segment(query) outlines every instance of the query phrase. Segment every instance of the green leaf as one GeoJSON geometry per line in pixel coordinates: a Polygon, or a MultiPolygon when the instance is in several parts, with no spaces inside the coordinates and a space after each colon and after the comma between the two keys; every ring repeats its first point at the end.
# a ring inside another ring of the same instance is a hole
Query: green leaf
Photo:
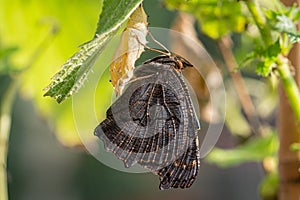
{"type": "Polygon", "coordinates": [[[235,149],[225,150],[218,148],[213,149],[213,150],[208,156],[206,159],[208,162],[216,164],[221,167],[231,167],[231,166],[240,164],[244,162],[256,161],[260,161],[264,159],[266,157],[275,155],[277,151],[278,147],[278,138],[277,138],[275,133],[272,133],[265,137],[263,137],[255,138],[248,141],[244,144],[237,147],[235,149]]]}
{"type": "Polygon", "coordinates": [[[287,34],[289,37],[290,42],[293,43],[300,43],[300,33],[299,32],[295,33],[293,33],[287,32],[287,34]]]}
{"type": "Polygon", "coordinates": [[[278,39],[276,42],[267,47],[267,48],[264,52],[262,56],[266,57],[264,58],[269,58],[276,57],[281,53],[281,49],[280,42],[278,39]]]}
{"type": "Polygon", "coordinates": [[[257,64],[256,70],[257,74],[264,76],[268,76],[276,66],[276,61],[281,53],[282,49],[281,48],[280,42],[278,39],[276,42],[270,45],[265,49],[257,48],[255,51],[254,55],[257,55],[258,59],[259,57],[261,61],[257,64]]]}
{"type": "MultiPolygon", "coordinates": [[[[57,71],[59,66],[63,64],[77,49],[78,43],[82,43],[90,39],[89,36],[94,35],[96,28],[96,23],[99,17],[99,8],[102,3],[97,0],[90,1],[74,0],[70,1],[52,0],[44,0],[46,1],[34,0],[26,1],[14,0],[6,1],[0,0],[0,24],[6,29],[0,29],[1,44],[6,48],[17,47],[18,49],[11,54],[6,53],[9,65],[9,72],[14,71],[21,72],[20,76],[14,76],[12,77],[20,79],[20,97],[32,101],[39,114],[42,118],[47,120],[47,124],[52,128],[55,133],[58,140],[65,145],[70,146],[81,145],[81,139],[75,127],[73,115],[72,101],[66,101],[63,105],[59,105],[50,98],[43,98],[43,88],[49,81],[49,76],[57,71]],[[53,39],[53,24],[61,28],[58,34],[55,34],[55,39],[53,39]],[[84,15],[81,13],[89,13],[84,15]]],[[[107,47],[95,64],[100,67],[93,69],[94,73],[90,73],[89,81],[86,82],[83,92],[87,89],[88,83],[92,82],[91,77],[101,74],[104,67],[108,66],[116,45],[113,45],[111,49],[107,47]]],[[[100,96],[101,100],[97,102],[97,116],[102,120],[105,116],[105,112],[110,99],[102,98],[111,95],[107,91],[101,90],[100,96]]],[[[112,87],[108,87],[109,73],[106,72],[104,81],[99,81],[99,85],[105,85],[109,89],[112,87]]],[[[85,96],[77,100],[81,102],[84,109],[88,101],[92,101],[93,97],[88,99],[85,96]]],[[[85,137],[94,138],[91,130],[85,130],[85,137]]],[[[87,125],[85,120],[81,125],[91,127],[91,121],[87,125]]],[[[99,77],[97,77],[96,82],[98,82],[99,77]]],[[[98,123],[93,121],[95,125],[98,123]]]]}
{"type": "Polygon", "coordinates": [[[229,0],[192,0],[188,1],[172,0],[165,0],[164,2],[169,9],[175,9],[193,14],[197,19],[202,31],[213,39],[217,39],[232,32],[240,32],[244,31],[246,22],[246,18],[242,12],[242,8],[240,2],[229,0]]]}
{"type": "Polygon", "coordinates": [[[6,73],[10,73],[16,71],[14,67],[11,67],[10,58],[18,49],[17,47],[13,47],[5,48],[0,47],[0,74],[6,73]]]}
{"type": "Polygon", "coordinates": [[[296,152],[300,152],[300,143],[293,143],[292,145],[291,143],[290,150],[296,152]]]}
{"type": "Polygon", "coordinates": [[[239,70],[243,67],[249,63],[250,63],[255,59],[257,58],[257,55],[255,51],[251,51],[253,52],[247,54],[241,61],[239,64],[239,67],[237,69],[239,70]]]}
{"type": "Polygon", "coordinates": [[[266,9],[265,14],[268,19],[268,23],[270,24],[273,29],[279,33],[284,33],[288,35],[290,43],[295,43],[300,41],[299,36],[300,38],[296,25],[297,23],[300,18],[300,10],[295,3],[293,6],[289,7],[282,5],[281,6],[279,11],[273,10],[267,10],[266,9]]]}
{"type": "Polygon", "coordinates": [[[300,18],[300,9],[296,3],[294,3],[293,6],[289,7],[286,7],[284,6],[285,9],[287,9],[286,14],[293,22],[297,22],[300,18]]]}
{"type": "Polygon", "coordinates": [[[63,101],[67,98],[71,96],[75,93],[81,88],[85,81],[92,66],[98,57],[105,47],[107,43],[116,32],[143,0],[118,0],[120,1],[112,0],[105,0],[103,3],[103,9],[98,22],[98,25],[94,39],[89,42],[82,45],[79,51],[72,56],[62,67],[61,71],[56,74],[52,79],[53,80],[47,88],[45,88],[46,92],[43,96],[49,96],[54,98],[59,103],[63,101]]]}
{"type": "Polygon", "coordinates": [[[98,24],[95,36],[105,34],[110,34],[117,30],[130,16],[133,12],[142,2],[142,0],[105,0],[103,3],[103,9],[101,14],[99,18],[98,24]]]}
{"type": "Polygon", "coordinates": [[[272,173],[270,174],[269,174],[265,177],[260,185],[260,193],[264,200],[265,199],[276,199],[277,194],[278,190],[279,182],[279,177],[277,173],[272,173]]]}
{"type": "Polygon", "coordinates": [[[111,37],[102,34],[102,37],[95,38],[91,41],[85,44],[80,47],[80,51],[75,54],[69,59],[67,61],[62,67],[61,71],[60,71],[51,79],[53,80],[49,86],[44,89],[48,91],[43,96],[50,96],[57,100],[58,104],[64,100],[72,95],[78,91],[84,83],[92,66],[102,51],[106,43],[111,37]]]}
{"type": "Polygon", "coordinates": [[[257,74],[265,77],[269,75],[272,71],[272,70],[275,66],[274,61],[273,59],[264,59],[264,60],[258,63],[256,67],[256,72],[257,74]]]}
{"type": "Polygon", "coordinates": [[[294,32],[296,31],[296,27],[293,21],[285,15],[278,15],[276,16],[277,22],[275,25],[275,27],[278,31],[283,32],[294,32]]]}

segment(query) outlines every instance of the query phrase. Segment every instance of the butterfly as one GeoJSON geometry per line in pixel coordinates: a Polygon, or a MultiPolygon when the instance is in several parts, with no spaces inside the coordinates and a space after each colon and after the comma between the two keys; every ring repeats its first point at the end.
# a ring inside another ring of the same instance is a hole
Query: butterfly
{"type": "Polygon", "coordinates": [[[124,92],[111,106],[106,113],[106,119],[99,124],[95,129],[94,134],[102,140],[107,151],[113,152],[116,156],[124,162],[125,167],[130,167],[137,163],[153,172],[159,176],[161,190],[172,188],[189,188],[194,182],[200,166],[200,160],[198,138],[198,134],[200,127],[190,96],[189,91],[182,74],[182,70],[187,67],[194,67],[191,63],[179,55],[173,54],[165,54],[153,58],[145,62],[134,70],[134,75],[124,92]]]}

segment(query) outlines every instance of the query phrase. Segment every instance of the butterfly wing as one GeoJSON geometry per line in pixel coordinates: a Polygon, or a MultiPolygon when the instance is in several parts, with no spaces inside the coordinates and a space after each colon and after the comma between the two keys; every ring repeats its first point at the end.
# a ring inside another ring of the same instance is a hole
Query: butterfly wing
{"type": "Polygon", "coordinates": [[[195,180],[196,176],[197,176],[200,165],[200,158],[198,138],[198,132],[200,129],[200,125],[191,100],[188,89],[182,77],[179,74],[179,78],[182,86],[185,92],[185,98],[187,103],[188,119],[189,117],[188,124],[188,137],[194,138],[185,153],[183,154],[171,164],[161,169],[156,172],[160,178],[160,184],[159,188],[162,190],[167,189],[171,187],[176,188],[180,187],[181,188],[188,188],[192,185],[195,180]]]}
{"type": "Polygon", "coordinates": [[[162,190],[167,189],[171,187],[176,188],[180,187],[182,188],[186,188],[190,187],[193,183],[198,173],[199,167],[199,153],[198,142],[198,138],[197,136],[184,154],[183,154],[171,164],[161,169],[156,172],[159,176],[160,178],[160,184],[159,188],[162,190]]]}
{"type": "Polygon", "coordinates": [[[197,130],[196,124],[197,120],[191,103],[187,88],[180,74],[173,68],[165,64],[151,63],[143,65],[135,70],[135,80],[128,87],[125,91],[112,105],[108,110],[106,114],[106,119],[97,126],[94,133],[103,141],[106,149],[114,153],[119,159],[123,160],[126,167],[129,167],[137,163],[149,169],[160,176],[161,184],[160,188],[165,189],[172,187],[189,187],[197,174],[199,161],[197,130]]]}

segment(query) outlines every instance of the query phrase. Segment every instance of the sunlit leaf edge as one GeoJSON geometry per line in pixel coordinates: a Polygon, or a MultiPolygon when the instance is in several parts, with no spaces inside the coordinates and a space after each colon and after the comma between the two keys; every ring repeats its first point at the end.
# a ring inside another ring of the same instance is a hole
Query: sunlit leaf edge
{"type": "Polygon", "coordinates": [[[105,46],[110,39],[127,19],[142,1],[143,0],[121,1],[127,5],[122,9],[120,8],[116,10],[110,8],[115,6],[116,1],[106,0],[103,4],[103,9],[98,24],[97,30],[94,39],[80,46],[80,50],[71,57],[67,61],[62,67],[61,71],[60,71],[52,78],[52,82],[45,88],[45,92],[44,96],[48,96],[52,97],[59,103],[60,103],[78,91],[82,86],[87,78],[89,72],[92,66],[98,57],[105,47],[105,46]],[[116,18],[116,21],[112,20],[112,18],[116,18]],[[102,22],[104,23],[103,27],[101,26],[102,22]],[[111,23],[108,25],[105,23],[107,22],[111,23]]]}

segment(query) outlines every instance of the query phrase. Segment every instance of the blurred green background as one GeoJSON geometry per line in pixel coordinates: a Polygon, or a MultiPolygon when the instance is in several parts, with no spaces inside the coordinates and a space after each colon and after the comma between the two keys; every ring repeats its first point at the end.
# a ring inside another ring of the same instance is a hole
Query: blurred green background
{"type": "MultiPolygon", "coordinates": [[[[260,163],[246,163],[239,166],[227,169],[221,169],[216,166],[202,162],[200,172],[196,181],[189,190],[173,189],[161,192],[158,188],[159,182],[158,177],[150,173],[145,174],[133,174],[121,172],[107,167],[81,149],[63,146],[60,142],[66,145],[76,145],[79,139],[76,135],[71,107],[71,98],[59,106],[53,99],[42,97],[44,87],[50,82],[50,78],[71,55],[76,52],[78,46],[92,38],[96,28],[99,12],[102,5],[100,0],[0,0],[0,93],[1,101],[8,86],[15,78],[20,79],[20,89],[13,105],[12,118],[12,125],[9,148],[8,165],[9,192],[10,200],[60,199],[65,200],[122,199],[173,199],[211,199],[252,200],[259,199],[258,187],[264,175],[260,163]]],[[[144,7],[149,17],[150,26],[169,28],[177,13],[169,11],[163,7],[161,1],[145,0],[144,7]]],[[[219,141],[218,146],[228,148],[237,143],[226,128],[219,141]]],[[[109,105],[109,101],[103,98],[101,105],[109,105]]],[[[83,103],[88,103],[90,99],[83,99],[83,103]]],[[[103,113],[107,107],[102,106],[103,113]]],[[[96,66],[102,64],[97,61],[96,66]]]]}

